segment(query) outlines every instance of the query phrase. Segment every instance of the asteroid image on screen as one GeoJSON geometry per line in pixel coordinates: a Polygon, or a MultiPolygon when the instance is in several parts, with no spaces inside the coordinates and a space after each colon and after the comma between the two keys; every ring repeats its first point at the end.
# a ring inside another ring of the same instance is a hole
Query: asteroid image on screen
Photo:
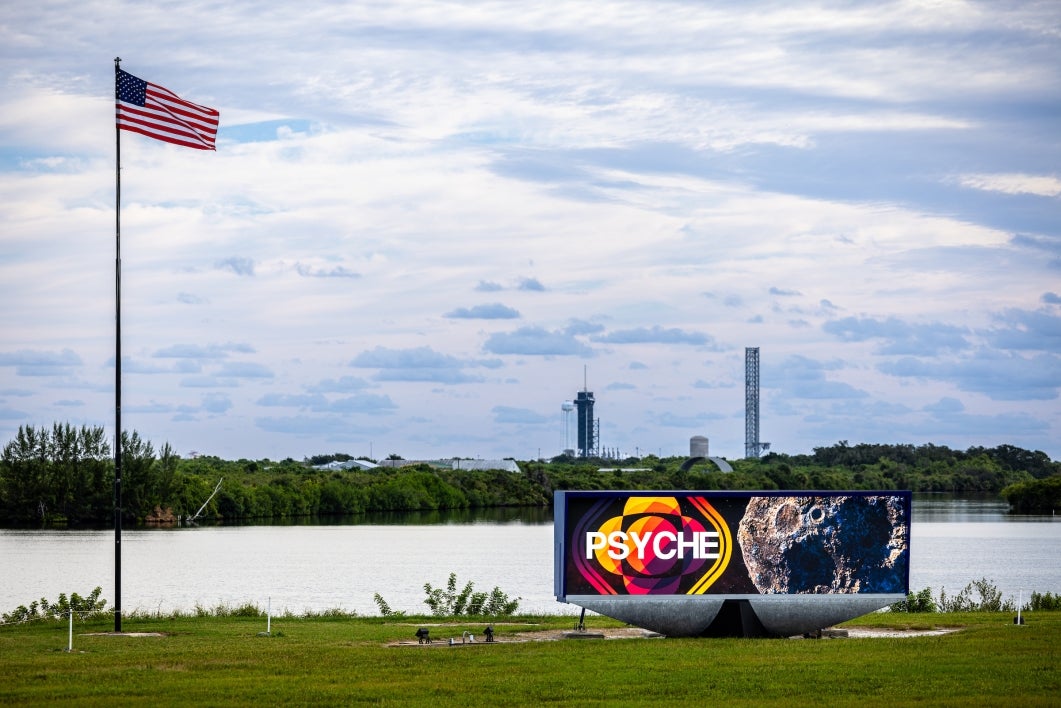
{"type": "Polygon", "coordinates": [[[562,580],[557,595],[695,595],[904,594],[908,591],[909,551],[909,494],[872,492],[775,494],[759,492],[664,492],[660,493],[566,492],[563,511],[562,580]]]}

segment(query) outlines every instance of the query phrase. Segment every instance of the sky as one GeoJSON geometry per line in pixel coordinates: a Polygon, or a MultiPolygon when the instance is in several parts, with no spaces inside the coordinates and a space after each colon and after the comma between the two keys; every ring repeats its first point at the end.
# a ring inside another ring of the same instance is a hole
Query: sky
{"type": "Polygon", "coordinates": [[[235,459],[295,459],[338,452],[374,458],[550,458],[575,440],[561,407],[585,387],[594,393],[602,451],[620,455],[688,455],[691,436],[707,436],[711,455],[740,459],[745,453],[745,348],[760,348],[760,441],[787,455],[847,442],[1021,447],[1061,455],[1061,3],[939,0],[883,2],[327,2],[162,2],[44,0],[0,6],[0,443],[12,440],[21,425],[115,426],[116,147],[113,96],[114,66],[221,112],[216,153],[184,148],[121,132],[121,423],[159,447],[235,459]]]}

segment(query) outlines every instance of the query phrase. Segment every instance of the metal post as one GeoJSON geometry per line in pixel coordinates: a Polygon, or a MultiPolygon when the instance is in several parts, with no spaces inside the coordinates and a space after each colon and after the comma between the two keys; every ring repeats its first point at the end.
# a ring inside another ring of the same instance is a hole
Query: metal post
{"type": "MultiPolygon", "coordinates": [[[[115,437],[114,472],[115,583],[114,632],[121,632],[121,569],[122,457],[121,390],[121,268],[120,243],[120,129],[115,119],[116,139],[116,216],[115,299],[116,309],[115,350],[115,437]]],[[[118,77],[120,69],[120,57],[115,57],[115,102],[118,97],[118,77]]]]}

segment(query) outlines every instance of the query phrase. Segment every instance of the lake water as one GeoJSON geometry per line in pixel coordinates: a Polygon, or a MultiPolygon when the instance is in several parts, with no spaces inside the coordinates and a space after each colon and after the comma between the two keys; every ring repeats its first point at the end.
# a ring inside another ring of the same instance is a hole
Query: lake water
{"type": "MultiPolygon", "coordinates": [[[[455,571],[460,588],[470,579],[481,592],[497,586],[511,597],[520,597],[521,613],[577,614],[581,608],[556,602],[553,593],[553,532],[551,519],[540,511],[513,512],[485,519],[463,512],[450,521],[443,515],[392,517],[389,523],[310,525],[223,526],[122,530],[122,611],[161,612],[253,604],[280,613],[339,609],[377,616],[373,595],[378,592],[394,610],[426,614],[424,583],[444,587],[450,573],[455,571]]],[[[931,587],[936,597],[941,587],[954,595],[971,581],[988,578],[1014,602],[1022,592],[1026,602],[1030,591],[1061,593],[1061,517],[1008,516],[1005,503],[992,499],[915,495],[911,537],[911,590],[931,587]]],[[[7,612],[42,596],[53,602],[60,592],[86,594],[99,585],[109,605],[114,599],[114,530],[0,530],[0,611],[7,612]]]]}

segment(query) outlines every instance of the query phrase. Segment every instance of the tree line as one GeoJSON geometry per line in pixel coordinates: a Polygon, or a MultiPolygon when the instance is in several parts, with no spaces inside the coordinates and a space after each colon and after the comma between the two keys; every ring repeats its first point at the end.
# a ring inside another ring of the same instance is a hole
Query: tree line
{"type": "MultiPolygon", "coordinates": [[[[1061,465],[1042,453],[1006,445],[960,451],[934,445],[849,445],[846,441],[815,449],[811,455],[768,454],[762,458],[731,461],[734,472],[722,473],[709,460],[650,456],[619,461],[561,458],[521,463],[522,475],[501,471],[437,469],[426,465],[366,470],[320,470],[314,466],[352,457],[339,453],[298,460],[225,460],[215,457],[180,458],[167,443],[157,450],[135,432],[122,434],[121,518],[128,523],[191,517],[209,499],[201,517],[223,521],[284,520],[368,513],[504,507],[549,507],[555,489],[729,489],[892,490],[1003,493],[1016,511],[1046,513],[1060,505],[1061,465]],[[219,492],[211,498],[214,486],[223,478],[219,492]]],[[[22,426],[0,454],[0,525],[101,525],[114,519],[114,461],[103,428],[55,423],[51,428],[22,426]]]]}

